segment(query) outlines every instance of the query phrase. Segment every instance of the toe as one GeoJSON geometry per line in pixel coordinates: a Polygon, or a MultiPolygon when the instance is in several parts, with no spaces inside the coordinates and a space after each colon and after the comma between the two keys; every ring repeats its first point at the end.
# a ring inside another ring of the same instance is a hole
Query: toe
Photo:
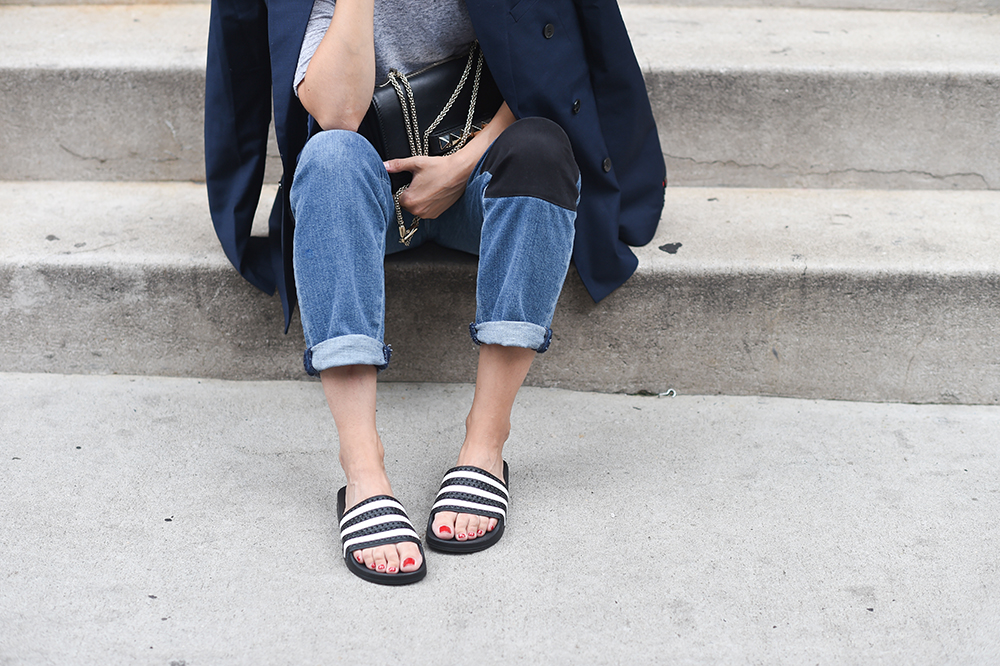
{"type": "Polygon", "coordinates": [[[400,560],[400,570],[404,572],[410,572],[419,569],[422,561],[419,549],[417,545],[409,542],[398,544],[397,550],[400,560]]]}
{"type": "Polygon", "coordinates": [[[456,519],[455,524],[455,535],[457,540],[464,541],[468,538],[468,533],[467,533],[470,514],[459,514],[456,519]]]}
{"type": "Polygon", "coordinates": [[[375,549],[374,560],[375,570],[379,572],[385,572],[386,566],[386,548],[380,547],[375,549]]]}
{"type": "Polygon", "coordinates": [[[478,521],[477,528],[476,536],[481,537],[485,535],[489,530],[489,524],[492,519],[484,516],[480,516],[478,521]]]}
{"type": "Polygon", "coordinates": [[[364,565],[369,569],[375,569],[375,562],[374,549],[369,548],[363,550],[362,553],[364,565]]]}
{"type": "Polygon", "coordinates": [[[486,532],[491,532],[497,525],[499,521],[495,518],[490,518],[486,527],[486,532]]]}
{"type": "Polygon", "coordinates": [[[393,574],[397,573],[399,571],[400,563],[400,558],[398,552],[398,547],[390,547],[385,548],[386,573],[393,574]]]}
{"type": "Polygon", "coordinates": [[[439,512],[435,517],[432,527],[434,533],[437,538],[448,540],[455,538],[455,519],[457,514],[453,512],[439,512]]]}
{"type": "Polygon", "coordinates": [[[479,535],[480,525],[480,517],[476,515],[469,515],[468,522],[466,528],[466,535],[467,539],[474,539],[479,535]]]}

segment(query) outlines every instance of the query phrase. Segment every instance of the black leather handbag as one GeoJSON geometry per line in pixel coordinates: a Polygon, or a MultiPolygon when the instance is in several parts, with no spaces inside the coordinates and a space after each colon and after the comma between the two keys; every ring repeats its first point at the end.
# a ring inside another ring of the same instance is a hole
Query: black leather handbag
{"type": "MultiPolygon", "coordinates": [[[[473,42],[469,52],[435,63],[408,76],[392,69],[386,82],[376,86],[371,105],[358,130],[370,142],[384,160],[421,155],[447,155],[456,151],[489,122],[504,101],[489,71],[477,42],[473,42]]],[[[399,205],[399,196],[409,185],[411,174],[405,173],[391,174],[391,178],[401,242],[406,245],[418,227],[419,218],[414,217],[410,227],[406,227],[399,205]]]]}

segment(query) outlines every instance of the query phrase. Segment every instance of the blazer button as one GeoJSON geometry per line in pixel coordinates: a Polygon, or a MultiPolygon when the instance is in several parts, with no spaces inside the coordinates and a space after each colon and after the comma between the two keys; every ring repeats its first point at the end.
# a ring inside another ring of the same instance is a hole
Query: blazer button
{"type": "Polygon", "coordinates": [[[610,172],[612,165],[610,158],[605,158],[602,163],[602,168],[605,173],[610,172]]]}
{"type": "Polygon", "coordinates": [[[555,29],[553,24],[550,23],[545,25],[543,30],[543,34],[546,39],[550,39],[554,34],[555,29]]]}
{"type": "Polygon", "coordinates": [[[578,98],[573,102],[572,107],[572,113],[574,114],[578,114],[581,108],[581,102],[578,98]]]}

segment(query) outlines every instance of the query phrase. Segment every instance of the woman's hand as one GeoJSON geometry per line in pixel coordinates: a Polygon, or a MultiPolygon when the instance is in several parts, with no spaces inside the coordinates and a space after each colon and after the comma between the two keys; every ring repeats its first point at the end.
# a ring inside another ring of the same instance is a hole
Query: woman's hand
{"type": "Polygon", "coordinates": [[[464,192],[468,176],[471,171],[463,168],[459,160],[459,152],[449,156],[439,156],[435,157],[421,156],[392,160],[385,162],[388,173],[411,172],[413,177],[409,187],[400,195],[399,202],[401,208],[420,218],[427,219],[436,219],[460,198],[464,192]]]}
{"type": "Polygon", "coordinates": [[[411,172],[414,178],[409,186],[400,196],[400,207],[418,217],[425,219],[434,219],[441,215],[462,196],[469,177],[482,156],[493,142],[515,119],[505,102],[487,126],[478,133],[463,147],[452,155],[431,157],[421,156],[390,160],[384,163],[388,173],[411,172]]]}

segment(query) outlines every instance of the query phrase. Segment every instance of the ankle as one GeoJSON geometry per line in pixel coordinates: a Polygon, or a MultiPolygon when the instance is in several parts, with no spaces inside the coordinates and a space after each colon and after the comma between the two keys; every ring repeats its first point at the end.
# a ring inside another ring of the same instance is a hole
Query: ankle
{"type": "Polygon", "coordinates": [[[354,485],[368,483],[377,481],[386,477],[386,471],[382,459],[377,459],[361,460],[355,459],[348,461],[341,458],[341,466],[349,485],[354,485]]]}
{"type": "Polygon", "coordinates": [[[376,431],[372,433],[364,432],[359,434],[342,432],[339,436],[340,443],[339,450],[339,461],[342,468],[349,479],[353,475],[363,475],[375,473],[380,473],[384,475],[384,448],[376,431]]]}
{"type": "Polygon", "coordinates": [[[348,507],[352,507],[364,500],[377,495],[392,495],[392,487],[383,468],[374,469],[345,471],[346,481],[346,499],[348,507]]]}
{"type": "Polygon", "coordinates": [[[471,414],[466,418],[466,436],[463,448],[470,445],[480,448],[501,450],[509,436],[511,428],[510,419],[478,419],[471,414]]]}
{"type": "Polygon", "coordinates": [[[461,448],[458,458],[458,465],[471,465],[487,471],[502,479],[503,457],[502,446],[482,445],[467,439],[461,448]]]}
{"type": "Polygon", "coordinates": [[[340,456],[340,463],[346,478],[349,489],[362,489],[375,486],[379,486],[387,482],[387,476],[384,464],[384,458],[382,454],[356,455],[346,455],[342,452],[340,456]]]}

